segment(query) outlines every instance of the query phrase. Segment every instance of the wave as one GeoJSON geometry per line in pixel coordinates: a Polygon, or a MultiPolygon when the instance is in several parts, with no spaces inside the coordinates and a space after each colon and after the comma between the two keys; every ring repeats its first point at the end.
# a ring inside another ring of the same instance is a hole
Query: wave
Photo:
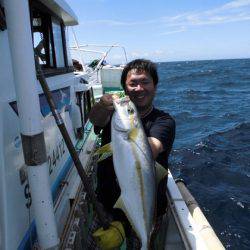
{"type": "MultiPolygon", "coordinates": [[[[185,179],[187,183],[192,182],[192,184],[194,180],[209,186],[218,185],[222,183],[227,186],[231,184],[234,188],[238,187],[242,191],[242,183],[246,187],[250,188],[250,161],[249,163],[250,155],[250,122],[245,122],[225,131],[217,132],[207,136],[207,137],[192,147],[176,149],[172,153],[171,161],[171,166],[173,166],[173,173],[185,179]]],[[[226,187],[217,186],[220,190],[226,187]]]]}
{"type": "Polygon", "coordinates": [[[236,125],[231,128],[225,130],[225,129],[221,131],[217,131],[209,135],[204,139],[202,141],[195,145],[195,151],[200,151],[205,150],[217,152],[215,151],[231,151],[240,152],[244,149],[249,148],[249,152],[250,150],[250,122],[243,122],[243,123],[236,125]]]}
{"type": "Polygon", "coordinates": [[[182,91],[182,95],[184,98],[191,99],[195,100],[204,99],[205,95],[204,97],[204,92],[203,92],[199,90],[189,89],[185,89],[187,90],[182,91]]]}
{"type": "Polygon", "coordinates": [[[237,87],[237,85],[238,85],[236,81],[225,81],[223,82],[218,86],[223,87],[237,87]]]}
{"type": "Polygon", "coordinates": [[[214,70],[199,70],[201,71],[192,72],[188,72],[177,75],[166,77],[167,81],[174,83],[177,81],[185,80],[186,81],[191,79],[193,80],[199,78],[210,76],[217,75],[218,73],[218,71],[214,70]]]}
{"type": "Polygon", "coordinates": [[[167,108],[177,121],[176,138],[170,161],[170,167],[174,176],[179,176],[185,180],[190,190],[202,207],[218,234],[222,239],[226,247],[232,249],[248,249],[250,242],[249,237],[250,233],[249,224],[250,198],[249,194],[250,186],[250,124],[248,99],[249,101],[249,87],[250,75],[249,70],[250,60],[228,60],[224,61],[190,62],[181,62],[166,64],[161,64],[159,68],[163,70],[160,76],[161,80],[159,85],[161,93],[160,97],[163,110],[167,108]]]}
{"type": "Polygon", "coordinates": [[[192,113],[188,111],[181,111],[183,112],[179,112],[174,115],[174,117],[178,123],[191,119],[192,119],[192,113]]]}
{"type": "MultiPolygon", "coordinates": [[[[208,139],[215,138],[219,136],[231,139],[236,139],[235,137],[239,136],[238,137],[238,138],[245,137],[250,138],[250,122],[246,121],[239,124],[234,125],[232,128],[227,128],[227,129],[222,131],[218,131],[210,135],[209,135],[208,139]]],[[[250,144],[250,139],[249,142],[250,144]]]]}
{"type": "Polygon", "coordinates": [[[185,162],[187,166],[191,166],[196,165],[195,161],[200,162],[198,161],[206,162],[205,165],[209,165],[214,164],[214,162],[225,164],[236,161],[237,160],[239,164],[243,164],[250,167],[249,157],[250,159],[250,122],[244,122],[224,131],[218,131],[213,133],[209,135],[198,143],[188,148],[182,147],[184,148],[176,149],[172,152],[172,161],[175,165],[175,163],[185,162]],[[192,162],[190,165],[190,161],[192,162]]]}

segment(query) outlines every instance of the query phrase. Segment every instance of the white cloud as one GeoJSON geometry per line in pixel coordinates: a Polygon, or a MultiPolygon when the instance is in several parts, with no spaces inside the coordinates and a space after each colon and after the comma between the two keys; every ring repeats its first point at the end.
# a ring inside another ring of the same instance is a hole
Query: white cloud
{"type": "Polygon", "coordinates": [[[110,20],[106,19],[108,20],[102,19],[104,20],[97,20],[87,21],[83,21],[79,24],[82,25],[103,25],[118,26],[122,26],[133,25],[133,23],[123,22],[122,21],[110,20]]]}
{"type": "Polygon", "coordinates": [[[165,29],[166,31],[161,34],[166,34],[166,35],[183,31],[189,27],[209,25],[213,25],[227,23],[237,22],[250,20],[250,0],[235,0],[223,5],[216,8],[211,9],[200,12],[185,13],[181,14],[171,17],[163,17],[162,19],[165,23],[165,29]],[[173,27],[178,28],[175,30],[169,30],[169,27],[173,27]]]}
{"type": "Polygon", "coordinates": [[[248,6],[250,5],[250,0],[234,0],[236,1],[232,1],[222,6],[222,9],[232,9],[241,7],[248,6]]]}
{"type": "Polygon", "coordinates": [[[160,33],[160,35],[169,35],[177,33],[180,33],[185,31],[187,30],[183,27],[179,28],[181,29],[174,30],[170,30],[165,32],[160,33]]]}
{"type": "Polygon", "coordinates": [[[250,20],[250,0],[235,0],[225,4],[212,9],[208,9],[200,12],[189,12],[181,13],[177,15],[173,16],[163,16],[158,18],[146,20],[138,21],[131,21],[111,20],[107,19],[103,20],[97,20],[82,22],[81,25],[98,25],[121,26],[139,26],[154,25],[158,27],[158,29],[162,29],[161,35],[168,35],[183,32],[191,27],[209,25],[213,25],[227,23],[237,22],[250,20]]]}
{"type": "Polygon", "coordinates": [[[135,51],[131,52],[128,54],[132,59],[137,58],[160,58],[165,57],[168,53],[165,52],[167,51],[156,49],[158,50],[149,51],[151,52],[139,51],[135,51]]]}
{"type": "Polygon", "coordinates": [[[101,25],[118,26],[130,26],[147,25],[152,24],[159,23],[159,18],[155,19],[151,19],[142,21],[122,21],[107,19],[96,20],[88,21],[84,21],[80,22],[80,25],[101,25]]]}
{"type": "Polygon", "coordinates": [[[153,53],[156,55],[161,55],[165,54],[165,51],[161,50],[155,50],[153,53]]]}

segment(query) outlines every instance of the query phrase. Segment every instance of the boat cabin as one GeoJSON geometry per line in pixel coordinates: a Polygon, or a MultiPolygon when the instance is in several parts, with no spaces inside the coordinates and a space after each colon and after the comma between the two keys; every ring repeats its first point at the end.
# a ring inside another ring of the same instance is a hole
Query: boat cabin
{"type": "MultiPolygon", "coordinates": [[[[28,178],[28,167],[24,158],[21,132],[23,128],[20,122],[20,109],[26,108],[17,104],[20,97],[16,95],[19,88],[24,92],[22,98],[26,99],[26,105],[32,108],[33,103],[29,88],[24,89],[24,82],[27,75],[27,82],[30,74],[36,75],[34,64],[34,55],[36,54],[50,89],[58,111],[63,119],[72,141],[77,148],[81,160],[87,165],[91,149],[94,145],[95,139],[92,135],[91,125],[88,121],[88,114],[94,102],[93,89],[85,78],[85,74],[75,74],[69,48],[67,28],[78,23],[76,16],[66,2],[62,0],[43,0],[39,1],[31,0],[6,1],[0,0],[0,131],[0,204],[0,249],[31,249],[38,241],[35,217],[39,216],[34,207],[34,202],[31,196],[31,187],[28,178]],[[26,51],[33,53],[33,61],[28,59],[29,55],[26,51]],[[16,50],[23,43],[22,49],[16,50]],[[19,75],[22,75],[22,84],[20,80],[19,75]]],[[[52,195],[53,207],[57,230],[56,240],[48,237],[46,244],[52,246],[59,243],[68,220],[73,202],[80,186],[80,181],[64,141],[57,127],[39,82],[36,78],[30,85],[33,89],[31,94],[37,96],[39,107],[38,118],[41,122],[45,141],[49,183],[49,189],[52,195]]],[[[31,127],[35,125],[35,120],[29,123],[31,127]]],[[[49,226],[42,229],[50,231],[49,226]]]]}

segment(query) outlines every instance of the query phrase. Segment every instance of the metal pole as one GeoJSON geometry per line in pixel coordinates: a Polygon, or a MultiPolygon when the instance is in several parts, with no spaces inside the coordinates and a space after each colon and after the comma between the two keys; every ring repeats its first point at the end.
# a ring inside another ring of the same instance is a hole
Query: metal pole
{"type": "Polygon", "coordinates": [[[49,105],[52,113],[55,119],[57,125],[63,137],[70,154],[73,161],[80,177],[91,203],[92,203],[95,211],[104,229],[110,228],[109,227],[109,223],[107,219],[101,204],[98,202],[95,193],[89,180],[86,174],[79,158],[74,146],[68,133],[66,127],[62,118],[60,114],[57,110],[50,90],[47,83],[40,65],[39,66],[38,58],[36,55],[35,63],[36,61],[37,72],[37,76],[38,78],[46,98],[49,105]]]}
{"type": "Polygon", "coordinates": [[[76,47],[80,55],[80,58],[83,69],[83,71],[86,71],[85,63],[84,62],[81,51],[80,52],[80,48],[75,34],[73,27],[71,29],[72,31],[75,44],[76,47]]]}
{"type": "Polygon", "coordinates": [[[28,0],[5,0],[5,8],[9,41],[12,61],[19,118],[25,164],[28,166],[28,176],[32,198],[32,206],[34,207],[35,219],[39,243],[42,249],[48,249],[55,248],[59,243],[51,193],[50,186],[45,144],[43,129],[41,119],[39,100],[36,84],[37,81],[35,71],[33,46],[32,41],[28,0]]]}

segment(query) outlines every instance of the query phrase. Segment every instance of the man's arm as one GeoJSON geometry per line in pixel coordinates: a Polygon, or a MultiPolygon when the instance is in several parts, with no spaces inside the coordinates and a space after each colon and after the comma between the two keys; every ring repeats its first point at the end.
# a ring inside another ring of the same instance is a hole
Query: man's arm
{"type": "Polygon", "coordinates": [[[154,160],[158,157],[158,156],[163,150],[163,146],[160,140],[156,138],[152,137],[148,137],[148,139],[152,152],[154,160]]]}
{"type": "Polygon", "coordinates": [[[107,124],[114,110],[113,103],[112,95],[108,94],[106,94],[102,96],[99,102],[94,105],[90,111],[89,116],[90,121],[96,126],[103,127],[107,124]]]}
{"type": "Polygon", "coordinates": [[[170,152],[175,136],[175,122],[171,117],[165,116],[161,116],[156,120],[152,126],[148,135],[148,140],[153,154],[153,158],[156,159],[159,155],[161,153],[166,150],[167,150],[166,154],[168,155],[170,152]]]}

